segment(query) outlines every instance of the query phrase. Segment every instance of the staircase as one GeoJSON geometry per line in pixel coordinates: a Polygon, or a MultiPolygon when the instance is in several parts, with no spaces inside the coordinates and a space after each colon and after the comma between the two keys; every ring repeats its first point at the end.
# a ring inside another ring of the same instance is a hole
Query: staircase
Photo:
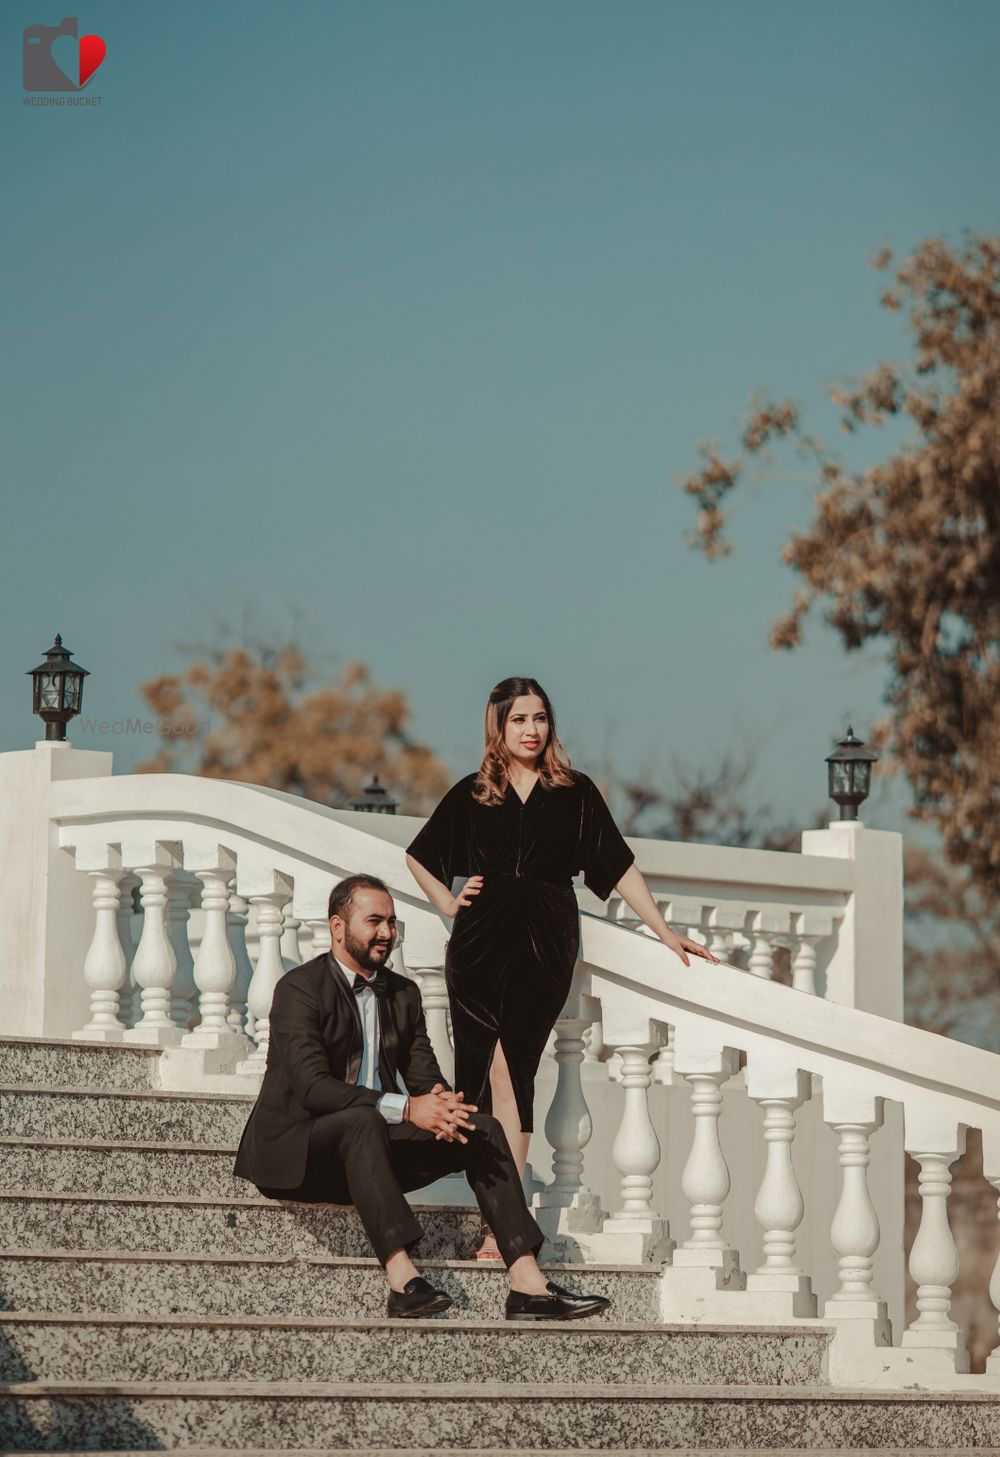
{"type": "Polygon", "coordinates": [[[351,1209],[263,1201],[230,1173],[236,1144],[251,1102],[246,1096],[165,1092],[159,1086],[157,1048],[5,1038],[0,1046],[0,1449],[10,1451],[174,1450],[487,1451],[683,1450],[972,1449],[1000,1446],[1000,1401],[985,1391],[880,1391],[832,1387],[826,1376],[830,1331],[820,1320],[775,1327],[659,1323],[661,1269],[655,1266],[562,1265],[557,1278],[613,1298],[605,1318],[568,1325],[507,1325],[502,1318],[505,1277],[471,1259],[479,1221],[472,1209],[425,1209],[422,1266],[456,1302],[447,1316],[412,1323],[385,1320],[385,1283],[351,1209]]]}

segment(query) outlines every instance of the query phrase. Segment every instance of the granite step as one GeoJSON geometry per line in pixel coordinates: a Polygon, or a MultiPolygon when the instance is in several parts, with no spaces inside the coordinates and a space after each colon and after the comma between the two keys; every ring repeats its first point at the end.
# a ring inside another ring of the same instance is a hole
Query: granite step
{"type": "Polygon", "coordinates": [[[76,1448],[250,1447],[286,1450],[291,1446],[340,1449],[494,1447],[506,1449],[587,1447],[620,1450],[687,1447],[760,1448],[987,1446],[1000,1445],[1000,1402],[987,1393],[889,1393],[820,1387],[556,1385],[491,1383],[471,1389],[467,1382],[440,1384],[229,1383],[164,1381],[147,1383],[41,1382],[0,1386],[0,1446],[10,1451],[76,1448]]]}
{"type": "Polygon", "coordinates": [[[50,1086],[0,1085],[0,1127],[7,1136],[113,1141],[151,1141],[236,1147],[255,1099],[233,1094],[97,1089],[50,1086]]]}
{"type": "Polygon", "coordinates": [[[189,1143],[89,1141],[4,1136],[0,1138],[0,1162],[5,1190],[103,1195],[194,1196],[227,1199],[244,1199],[253,1186],[232,1174],[236,1145],[198,1145],[189,1143]]]}
{"type": "MultiPolygon", "coordinates": [[[[286,1446],[281,1449],[284,1457],[438,1457],[443,1448],[411,1448],[367,1447],[348,1449],[342,1447],[300,1448],[286,1446]]],[[[724,1447],[642,1448],[630,1449],[630,1457],[685,1457],[762,1457],[762,1449],[758,1447],[728,1446],[724,1447]]],[[[244,1446],[233,1448],[194,1446],[183,1448],[188,1457],[266,1457],[274,1457],[274,1449],[244,1446]]],[[[518,1457],[587,1457],[598,1453],[608,1457],[609,1448],[520,1448],[518,1457]]],[[[920,1447],[919,1457],[991,1457],[982,1447],[920,1447]]],[[[913,1447],[875,1447],[851,1447],[853,1457],[914,1457],[913,1447]]],[[[507,1457],[509,1448],[448,1447],[449,1457],[507,1457]]],[[[801,1457],[802,1448],[773,1447],[766,1449],[766,1457],[801,1457]]],[[[842,1457],[843,1448],[810,1447],[810,1457],[842,1457]]],[[[64,1451],[60,1448],[60,1457],[97,1457],[93,1450],[64,1451]]],[[[140,1457],[139,1449],[124,1451],[116,1449],[116,1457],[140,1457]]],[[[30,1452],[21,1457],[34,1457],[30,1452]]]]}
{"type": "Polygon", "coordinates": [[[35,1085],[142,1090],[158,1087],[160,1049],[71,1040],[0,1037],[0,1085],[35,1085]]]}
{"type": "MultiPolygon", "coordinates": [[[[247,1256],[136,1254],[78,1251],[47,1253],[0,1249],[0,1303],[10,1311],[151,1316],[169,1314],[383,1319],[386,1306],[385,1277],[375,1259],[292,1255],[284,1259],[247,1256]]],[[[660,1271],[656,1268],[561,1264],[545,1266],[553,1278],[574,1290],[610,1296],[613,1305],[598,1319],[617,1324],[645,1323],[658,1319],[660,1271]]],[[[458,1319],[491,1320],[502,1318],[507,1283],[504,1270],[489,1263],[420,1259],[419,1246],[415,1254],[425,1275],[451,1295],[455,1303],[448,1314],[458,1319]]]]}
{"type": "Polygon", "coordinates": [[[151,1381],[169,1373],[172,1380],[225,1380],[237,1371],[242,1381],[400,1381],[424,1383],[461,1374],[464,1381],[587,1383],[596,1377],[608,1384],[727,1384],[738,1378],[745,1385],[818,1385],[824,1382],[824,1358],[830,1334],[821,1330],[570,1323],[533,1324],[429,1319],[420,1321],[354,1320],[195,1319],[177,1316],[149,1319],[0,1313],[0,1381],[74,1381],[84,1372],[91,1381],[151,1381]]]}
{"type": "MultiPolygon", "coordinates": [[[[308,1204],[264,1199],[248,1182],[238,1181],[254,1197],[223,1201],[188,1196],[174,1199],[30,1193],[20,1194],[0,1193],[0,1248],[53,1252],[63,1250],[170,1253],[271,1256],[324,1255],[369,1258],[373,1248],[353,1206],[308,1204]]],[[[471,1260],[479,1243],[480,1215],[476,1207],[422,1207],[415,1199],[411,1205],[424,1231],[419,1251],[422,1258],[471,1260]]]]}

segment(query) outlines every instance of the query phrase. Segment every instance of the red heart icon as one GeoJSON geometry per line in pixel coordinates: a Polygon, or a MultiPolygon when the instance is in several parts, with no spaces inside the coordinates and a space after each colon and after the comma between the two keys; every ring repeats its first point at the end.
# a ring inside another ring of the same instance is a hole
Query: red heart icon
{"type": "Polygon", "coordinates": [[[106,55],[106,45],[102,38],[92,33],[79,38],[79,87],[83,87],[101,65],[106,55]]]}

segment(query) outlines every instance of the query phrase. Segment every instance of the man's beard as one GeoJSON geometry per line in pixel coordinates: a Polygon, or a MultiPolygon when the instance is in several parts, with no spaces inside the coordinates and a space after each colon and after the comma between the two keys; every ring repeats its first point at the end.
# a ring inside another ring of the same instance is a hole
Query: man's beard
{"type": "Polygon", "coordinates": [[[345,927],[345,948],[357,965],[373,973],[378,971],[384,966],[393,945],[394,941],[382,941],[378,937],[374,942],[353,937],[349,930],[345,927]],[[385,946],[385,951],[377,950],[381,946],[385,946]]]}

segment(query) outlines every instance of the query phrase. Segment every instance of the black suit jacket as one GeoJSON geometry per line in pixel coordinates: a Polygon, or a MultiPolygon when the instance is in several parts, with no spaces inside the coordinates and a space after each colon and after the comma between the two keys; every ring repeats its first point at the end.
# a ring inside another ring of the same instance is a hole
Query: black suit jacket
{"type": "MultiPolygon", "coordinates": [[[[310,1128],[316,1117],[362,1105],[375,1107],[381,1094],[357,1084],[363,1049],[362,1023],[356,997],[333,956],[327,952],[288,972],[276,985],[270,1016],[270,1039],[263,1082],[241,1138],[234,1173],[259,1185],[282,1189],[300,1185],[305,1175],[310,1128]]],[[[379,1004],[382,1043],[391,1073],[401,1075],[408,1093],[420,1096],[439,1082],[447,1087],[428,1038],[417,984],[387,969],[388,994],[379,1004]]]]}

